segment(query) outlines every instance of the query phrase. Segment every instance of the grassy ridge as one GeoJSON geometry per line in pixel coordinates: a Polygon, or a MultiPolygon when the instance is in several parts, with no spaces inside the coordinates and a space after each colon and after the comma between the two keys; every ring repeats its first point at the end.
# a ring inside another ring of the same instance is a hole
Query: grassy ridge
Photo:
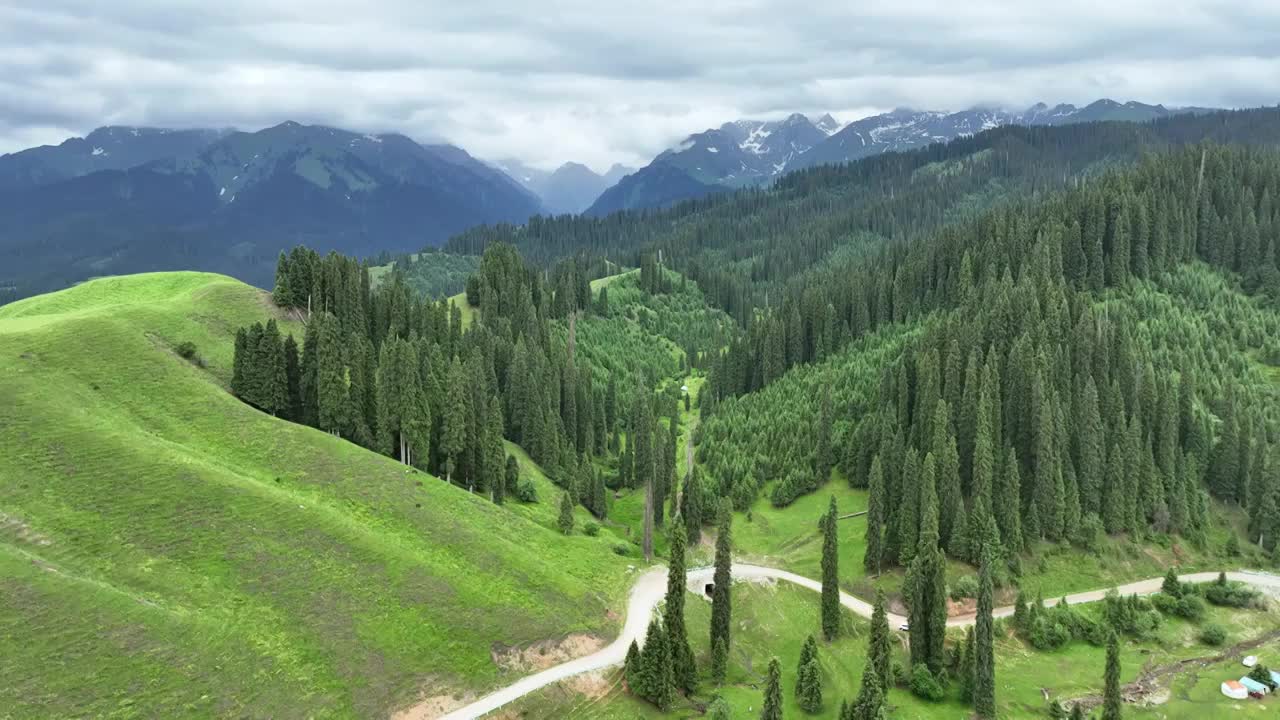
{"type": "Polygon", "coordinates": [[[364,717],[382,715],[425,694],[487,689],[505,682],[489,655],[493,644],[521,645],[573,632],[614,633],[608,610],[621,610],[625,565],[602,539],[564,537],[481,499],[324,433],[270,418],[225,394],[234,329],[274,313],[264,293],[225,277],[195,272],[110,278],[0,308],[0,548],[0,705],[17,717],[88,716],[153,717],[206,714],[264,717],[364,717]],[[208,366],[204,370],[179,358],[169,348],[188,339],[197,345],[208,366]]]}

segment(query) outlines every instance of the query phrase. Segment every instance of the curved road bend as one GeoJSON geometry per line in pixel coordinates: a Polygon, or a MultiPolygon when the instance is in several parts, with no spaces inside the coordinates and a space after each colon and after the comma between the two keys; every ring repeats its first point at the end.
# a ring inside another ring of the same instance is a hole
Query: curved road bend
{"type": "MultiPolygon", "coordinates": [[[[444,716],[441,720],[474,720],[543,687],[578,674],[621,664],[632,641],[642,643],[652,614],[664,598],[666,590],[666,568],[659,566],[647,570],[639,575],[630,593],[624,627],[617,639],[606,647],[592,654],[575,659],[531,675],[444,716]]],[[[735,563],[732,567],[733,580],[782,580],[816,591],[821,591],[821,582],[786,571],[755,565],[735,563]]],[[[1147,595],[1160,591],[1163,577],[1149,579],[1110,588],[1066,595],[1068,603],[1075,604],[1099,601],[1113,588],[1123,595],[1147,595]]],[[[1228,571],[1227,578],[1259,587],[1280,590],[1280,576],[1253,571],[1228,571]]],[[[705,567],[690,570],[687,575],[688,587],[699,595],[713,576],[714,568],[705,567]]],[[[839,599],[843,606],[865,618],[871,618],[873,605],[842,591],[839,599]]],[[[1180,575],[1181,582],[1207,582],[1218,578],[1216,571],[1180,575]]],[[[948,618],[947,627],[962,627],[975,623],[974,615],[948,618]]],[[[891,628],[897,629],[908,621],[905,617],[890,612],[887,617],[891,628]]],[[[1013,605],[994,609],[994,617],[1007,617],[1014,613],[1013,605]]],[[[1060,599],[1045,602],[1050,606],[1056,605],[1060,599]]]]}

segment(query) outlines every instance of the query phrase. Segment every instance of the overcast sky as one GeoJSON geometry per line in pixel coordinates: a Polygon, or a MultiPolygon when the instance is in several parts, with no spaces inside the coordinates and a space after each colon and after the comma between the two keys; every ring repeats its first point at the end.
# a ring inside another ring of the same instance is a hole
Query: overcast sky
{"type": "Polygon", "coordinates": [[[541,168],[576,159],[603,171],[612,161],[639,165],[686,135],[740,117],[772,118],[792,112],[832,112],[841,122],[898,106],[946,110],[986,103],[1022,107],[1037,101],[1086,103],[1100,97],[1176,105],[1253,106],[1280,102],[1280,1],[1084,0],[830,2],[770,0],[556,0],[496,2],[478,0],[0,0],[0,153],[61,140],[105,124],[258,128],[290,119],[367,131],[399,131],[421,140],[446,139],[485,159],[516,157],[541,168]]]}

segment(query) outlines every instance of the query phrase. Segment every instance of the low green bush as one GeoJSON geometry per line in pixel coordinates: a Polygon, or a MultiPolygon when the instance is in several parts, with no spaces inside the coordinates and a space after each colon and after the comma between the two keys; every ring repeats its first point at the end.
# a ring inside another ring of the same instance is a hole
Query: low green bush
{"type": "Polygon", "coordinates": [[[934,702],[941,701],[945,696],[945,690],[925,664],[918,664],[913,667],[910,680],[910,686],[912,693],[921,698],[934,702]]]}
{"type": "Polygon", "coordinates": [[[1200,633],[1199,638],[1202,643],[1209,646],[1216,647],[1220,646],[1226,641],[1227,633],[1225,629],[1220,624],[1212,623],[1205,626],[1200,633]]]}

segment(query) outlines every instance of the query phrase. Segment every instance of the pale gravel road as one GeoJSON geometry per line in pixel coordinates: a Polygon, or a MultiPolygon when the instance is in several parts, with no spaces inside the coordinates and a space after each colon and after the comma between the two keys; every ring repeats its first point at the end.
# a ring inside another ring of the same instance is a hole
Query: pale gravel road
{"type": "MultiPolygon", "coordinates": [[[[632,641],[643,642],[650,618],[666,594],[666,568],[654,567],[639,574],[630,594],[624,627],[618,638],[604,649],[531,675],[444,716],[441,720],[471,720],[479,718],[540,688],[579,674],[621,664],[632,641]]],[[[821,582],[783,570],[748,564],[733,564],[731,573],[735,581],[782,580],[816,591],[821,591],[821,582]]],[[[1078,593],[1065,596],[1070,605],[1100,601],[1113,588],[1123,595],[1157,593],[1164,578],[1153,578],[1111,588],[1078,593]]],[[[1280,590],[1280,576],[1253,571],[1228,571],[1227,578],[1276,592],[1280,590]]],[[[686,576],[690,591],[700,594],[713,575],[713,567],[691,569],[686,576]]],[[[843,606],[865,618],[871,618],[873,605],[841,591],[839,600],[843,606]]],[[[1217,571],[1180,575],[1182,582],[1206,582],[1218,578],[1217,571]]],[[[963,627],[974,623],[974,615],[948,618],[947,627],[963,627]]],[[[889,612],[887,620],[894,631],[907,622],[905,617],[889,612]]],[[[993,610],[995,618],[1013,615],[1013,605],[993,610]]],[[[1045,603],[1050,606],[1058,604],[1059,598],[1045,603]]]]}

